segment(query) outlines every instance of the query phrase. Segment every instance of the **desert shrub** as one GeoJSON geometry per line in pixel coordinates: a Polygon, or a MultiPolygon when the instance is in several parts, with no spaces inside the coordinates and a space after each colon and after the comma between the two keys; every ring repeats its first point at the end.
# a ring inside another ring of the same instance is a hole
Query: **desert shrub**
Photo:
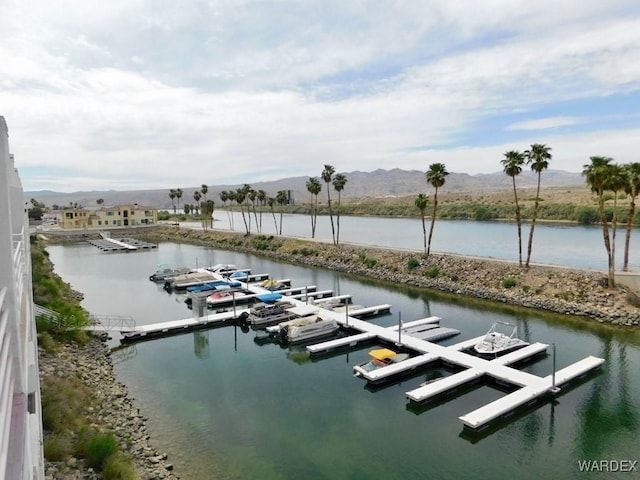
{"type": "Polygon", "coordinates": [[[49,434],[44,436],[43,443],[44,457],[50,462],[60,462],[65,460],[70,456],[72,451],[70,438],[62,434],[49,434]]]}
{"type": "Polygon", "coordinates": [[[599,214],[596,208],[587,206],[582,206],[584,207],[579,207],[576,211],[576,216],[575,218],[578,223],[587,225],[594,224],[599,222],[599,214]]]}
{"type": "Polygon", "coordinates": [[[368,267],[370,268],[374,267],[377,263],[377,260],[373,258],[370,258],[366,257],[363,263],[368,267]]]}
{"type": "Polygon", "coordinates": [[[43,426],[45,430],[56,433],[61,433],[78,426],[82,423],[82,413],[83,407],[89,403],[90,395],[90,390],[76,378],[70,376],[64,377],[52,377],[45,377],[41,383],[41,388],[43,419],[43,426]]]}
{"type": "Polygon", "coordinates": [[[50,354],[56,353],[58,350],[57,344],[51,335],[47,331],[42,333],[38,333],[37,337],[38,339],[38,346],[42,348],[46,352],[50,354]]]}
{"type": "Polygon", "coordinates": [[[105,464],[105,460],[118,451],[118,446],[116,438],[112,432],[105,434],[98,434],[94,436],[87,441],[83,452],[88,466],[95,468],[102,468],[105,464]]]}
{"type": "Polygon", "coordinates": [[[411,270],[412,270],[419,266],[420,263],[419,260],[414,257],[410,257],[408,260],[407,265],[408,269],[411,270]]]}
{"type": "Polygon", "coordinates": [[[425,276],[427,276],[429,278],[434,278],[438,276],[440,272],[440,270],[438,266],[437,265],[433,265],[425,272],[425,276]]]}
{"type": "Polygon", "coordinates": [[[135,472],[133,460],[129,457],[119,452],[108,457],[104,463],[102,474],[103,480],[134,480],[137,478],[135,472]]]}
{"type": "Polygon", "coordinates": [[[528,285],[522,285],[522,290],[524,293],[528,293],[530,291],[531,287],[528,285]]]}
{"type": "Polygon", "coordinates": [[[504,288],[511,288],[515,287],[517,283],[515,279],[511,278],[504,278],[501,283],[504,288]]]}

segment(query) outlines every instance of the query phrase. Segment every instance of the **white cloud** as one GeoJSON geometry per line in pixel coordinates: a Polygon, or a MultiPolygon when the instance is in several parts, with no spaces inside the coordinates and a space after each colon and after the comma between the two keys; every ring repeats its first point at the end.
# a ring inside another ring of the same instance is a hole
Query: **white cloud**
{"type": "Polygon", "coordinates": [[[471,2],[274,1],[158,2],[123,0],[99,3],[65,0],[61,3],[11,0],[0,7],[0,112],[9,124],[11,146],[18,168],[42,169],[41,178],[22,176],[27,189],[67,186],[64,190],[91,188],[177,187],[203,183],[253,182],[286,176],[318,174],[326,162],[343,171],[393,167],[425,169],[432,161],[450,162],[448,170],[472,173],[499,171],[499,160],[508,147],[521,149],[540,140],[527,138],[529,130],[549,130],[542,142],[553,146],[559,168],[578,171],[595,151],[623,159],[638,150],[626,136],[636,131],[637,118],[620,112],[626,131],[599,124],[599,118],[615,118],[617,111],[547,113],[546,107],[569,101],[586,101],[640,91],[640,10],[636,1],[592,2],[511,1],[471,2]],[[475,140],[474,130],[504,114],[506,119],[487,139],[475,140]],[[548,137],[552,128],[579,125],[588,131],[548,137]],[[66,179],[53,181],[57,168],[66,179]]]}

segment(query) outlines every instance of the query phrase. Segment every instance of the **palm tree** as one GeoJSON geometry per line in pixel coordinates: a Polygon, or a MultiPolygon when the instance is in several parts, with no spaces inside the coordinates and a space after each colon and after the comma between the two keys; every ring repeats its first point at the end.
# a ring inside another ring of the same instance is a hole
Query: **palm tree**
{"type": "Polygon", "coordinates": [[[530,261],[535,224],[537,217],[539,206],[539,201],[541,177],[542,171],[548,169],[549,161],[553,157],[550,153],[552,147],[548,147],[544,144],[532,144],[531,149],[524,152],[527,164],[531,166],[532,171],[537,172],[537,189],[534,204],[534,209],[532,217],[528,245],[528,250],[525,268],[528,269],[530,261]]]}
{"type": "Polygon", "coordinates": [[[322,180],[327,184],[327,190],[328,208],[330,217],[332,233],[332,238],[334,245],[336,241],[335,236],[335,229],[334,225],[332,207],[331,203],[330,194],[329,184],[331,183],[335,170],[333,166],[325,164],[321,176],[322,180]]]}
{"type": "Polygon", "coordinates": [[[256,208],[257,191],[252,188],[251,187],[247,195],[247,196],[251,203],[254,216],[256,223],[256,228],[259,234],[260,232],[256,208]]]}
{"type": "Polygon", "coordinates": [[[201,187],[201,192],[203,196],[203,201],[206,202],[207,200],[208,187],[206,184],[202,184],[201,187]]]}
{"type": "Polygon", "coordinates": [[[425,213],[428,202],[428,195],[421,193],[417,196],[414,202],[415,206],[419,209],[421,217],[423,233],[424,251],[426,256],[427,252],[427,240],[425,220],[425,213]]]}
{"type": "Polygon", "coordinates": [[[247,223],[242,205],[245,200],[246,196],[246,194],[243,188],[238,188],[235,193],[235,199],[236,201],[240,207],[241,212],[244,224],[245,224],[246,233],[249,234],[250,232],[249,226],[247,223]]]}
{"type": "Polygon", "coordinates": [[[608,222],[604,206],[604,193],[607,188],[609,173],[613,159],[609,157],[599,156],[590,157],[591,163],[583,166],[582,175],[586,177],[586,182],[597,197],[599,212],[603,230],[603,237],[608,259],[608,285],[611,289],[615,287],[615,268],[613,261],[611,243],[608,222]]]}
{"type": "Polygon", "coordinates": [[[335,242],[337,246],[339,244],[340,222],[340,212],[341,196],[341,192],[344,188],[348,180],[343,174],[337,174],[333,180],[333,184],[334,188],[338,193],[338,202],[336,212],[336,233],[335,242]]]}
{"type": "Polygon", "coordinates": [[[635,215],[636,199],[640,193],[640,163],[634,162],[624,166],[627,173],[628,182],[626,186],[625,191],[630,198],[629,210],[627,217],[626,232],[624,256],[623,271],[628,271],[628,259],[630,242],[633,220],[635,215]]]}
{"type": "MultiPolygon", "coordinates": [[[[231,202],[235,201],[236,199],[236,191],[231,190],[227,192],[227,200],[231,202]]],[[[234,230],[235,229],[234,224],[234,217],[232,213],[233,212],[227,211],[230,216],[230,230],[234,230]]]]}
{"type": "Polygon", "coordinates": [[[306,187],[308,191],[311,195],[311,214],[312,238],[315,238],[315,234],[317,222],[317,209],[318,195],[323,187],[317,177],[311,177],[306,183],[306,187]]]}
{"type": "Polygon", "coordinates": [[[179,210],[180,206],[180,198],[182,197],[183,193],[183,191],[179,188],[178,187],[175,191],[175,195],[177,199],[177,207],[179,210]]]}
{"type": "Polygon", "coordinates": [[[274,208],[276,203],[276,199],[274,197],[270,197],[267,199],[267,203],[271,211],[273,218],[275,226],[275,231],[277,234],[278,230],[278,226],[275,214],[274,208]]]}
{"type": "Polygon", "coordinates": [[[428,240],[428,245],[426,255],[430,255],[430,249],[433,231],[436,218],[438,201],[437,198],[438,189],[445,184],[446,178],[449,174],[446,169],[445,165],[442,163],[435,163],[430,165],[428,170],[426,173],[426,181],[435,188],[433,210],[429,235],[428,240]]]}
{"type": "Polygon", "coordinates": [[[281,208],[280,211],[280,227],[279,234],[282,235],[282,224],[283,210],[283,206],[287,204],[288,200],[287,196],[287,192],[285,190],[281,190],[277,192],[276,197],[276,201],[281,208]]]}
{"type": "Polygon", "coordinates": [[[176,190],[174,189],[170,189],[170,191],[168,195],[171,200],[173,209],[174,215],[176,214],[176,207],[174,201],[174,200],[176,196],[176,190]]]}
{"type": "Polygon", "coordinates": [[[262,207],[264,207],[266,200],[266,196],[267,198],[266,192],[263,190],[258,190],[257,195],[257,199],[261,207],[260,212],[259,221],[259,225],[258,229],[261,233],[262,227],[262,207]]]}
{"type": "Polygon", "coordinates": [[[501,160],[502,166],[503,164],[505,174],[512,177],[514,197],[515,201],[515,209],[517,228],[519,254],[519,266],[522,266],[522,255],[521,216],[520,208],[518,200],[515,177],[521,173],[525,160],[524,154],[518,151],[512,151],[514,150],[504,153],[505,158],[501,160]]]}
{"type": "Polygon", "coordinates": [[[621,166],[617,164],[610,165],[606,187],[607,189],[613,192],[614,202],[612,221],[611,258],[615,269],[615,254],[616,238],[618,218],[617,200],[618,194],[621,190],[624,190],[628,183],[628,178],[625,169],[621,166]]]}
{"type": "MultiPolygon", "coordinates": [[[[209,224],[211,229],[213,226],[213,216],[215,205],[213,200],[210,199],[202,202],[202,211],[204,218],[204,224],[209,224]]],[[[206,226],[205,229],[206,231],[206,226]]]]}
{"type": "MultiPolygon", "coordinates": [[[[202,197],[200,191],[196,190],[193,194],[194,201],[196,202],[194,206],[196,216],[198,213],[198,208],[200,204],[200,200],[202,197]]],[[[204,223],[204,218],[203,221],[204,223]]]]}

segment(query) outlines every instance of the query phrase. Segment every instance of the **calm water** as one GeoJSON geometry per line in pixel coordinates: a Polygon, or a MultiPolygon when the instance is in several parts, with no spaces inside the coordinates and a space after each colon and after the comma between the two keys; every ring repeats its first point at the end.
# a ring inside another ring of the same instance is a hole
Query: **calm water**
{"type": "MultiPolygon", "coordinates": [[[[227,327],[144,342],[113,353],[118,379],[126,384],[148,420],[153,441],[169,455],[182,479],[395,479],[606,478],[580,473],[577,461],[584,459],[640,460],[636,441],[640,432],[640,335],[602,329],[598,325],[490,306],[482,302],[429,294],[415,289],[383,286],[329,271],[291,266],[251,256],[188,245],[162,243],[156,251],[106,254],[88,245],[47,247],[58,273],[86,296],[83,305],[94,314],[131,315],[140,324],[190,317],[180,297],[168,294],[146,278],[161,262],[179,265],[234,263],[258,273],[270,272],[274,278],[291,278],[296,286],[313,284],[323,289],[332,288],[336,294],[352,293],[356,304],[392,303],[392,314],[372,320],[382,325],[396,324],[400,313],[404,322],[434,314],[443,318],[442,324],[463,331],[452,343],[483,334],[495,320],[515,321],[526,339],[558,344],[557,365],[559,369],[588,355],[604,356],[607,361],[602,370],[574,388],[564,390],[554,403],[546,403],[476,436],[465,432],[458,417],[505,394],[503,389],[487,382],[425,409],[409,405],[404,393],[426,379],[452,373],[442,367],[431,367],[383,388],[371,389],[352,375],[352,365],[366,359],[370,345],[336,355],[310,359],[303,349],[256,343],[255,333],[227,327]]],[[[529,372],[544,376],[552,370],[551,356],[522,367],[529,372]]]]}
{"type": "MultiPolygon", "coordinates": [[[[535,228],[531,262],[591,269],[607,270],[607,259],[601,226],[594,226],[538,223],[535,228]]],[[[436,220],[431,247],[432,251],[513,260],[518,261],[517,229],[514,223],[436,220]]],[[[340,240],[346,242],[416,250],[423,250],[423,234],[421,220],[415,218],[357,217],[341,217],[340,240]]],[[[309,215],[283,215],[283,235],[309,238],[311,234],[310,219],[309,215]]],[[[631,236],[629,267],[631,271],[640,271],[640,248],[637,248],[640,229],[635,228],[631,236]]],[[[331,240],[330,218],[322,215],[318,220],[316,238],[331,240]]],[[[616,267],[621,270],[623,263],[625,231],[618,228],[616,246],[616,267]]],[[[226,211],[216,210],[214,227],[221,229],[229,229],[231,223],[226,211]]],[[[277,231],[271,213],[262,216],[262,233],[272,235],[277,231]]],[[[233,213],[231,219],[234,230],[245,232],[245,227],[240,213],[233,213]]],[[[522,229],[523,245],[523,260],[526,260],[529,229],[529,225],[525,224],[522,229]]],[[[257,232],[255,220],[252,215],[251,232],[257,232]]],[[[427,218],[426,225],[428,231],[430,224],[427,218]]],[[[278,225],[280,216],[276,215],[278,225]]]]}

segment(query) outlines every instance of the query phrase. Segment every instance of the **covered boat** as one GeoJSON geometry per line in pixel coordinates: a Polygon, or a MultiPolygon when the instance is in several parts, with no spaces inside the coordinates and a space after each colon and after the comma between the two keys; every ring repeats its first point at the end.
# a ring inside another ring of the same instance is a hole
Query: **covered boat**
{"type": "Polygon", "coordinates": [[[377,349],[369,351],[369,356],[372,358],[367,362],[362,363],[354,366],[355,376],[361,375],[365,372],[369,372],[382,367],[403,361],[409,358],[409,354],[405,353],[396,353],[395,351],[385,348],[377,349]]]}

